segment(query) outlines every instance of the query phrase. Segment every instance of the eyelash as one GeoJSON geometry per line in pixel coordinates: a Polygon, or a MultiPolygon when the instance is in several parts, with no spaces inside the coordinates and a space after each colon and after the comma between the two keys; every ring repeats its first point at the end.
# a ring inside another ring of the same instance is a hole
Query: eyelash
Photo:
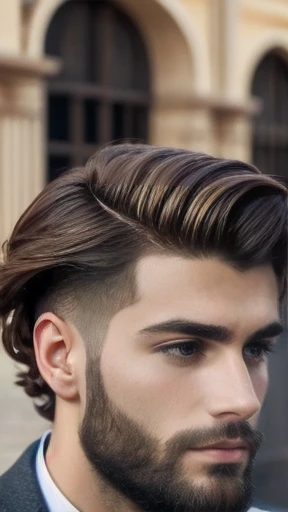
{"type": "MultiPolygon", "coordinates": [[[[189,364],[193,360],[197,360],[202,357],[205,357],[204,348],[204,343],[199,340],[195,341],[185,341],[177,343],[170,345],[166,345],[159,348],[160,352],[167,357],[183,364],[189,364]],[[187,356],[183,355],[176,355],[170,352],[172,351],[179,350],[184,347],[185,348],[189,347],[195,349],[192,354],[187,356]]],[[[249,348],[260,348],[262,352],[260,356],[255,357],[251,356],[245,356],[250,360],[257,363],[261,361],[263,357],[273,352],[273,344],[271,341],[267,341],[263,340],[263,341],[250,344],[246,345],[243,350],[243,356],[245,349],[249,348]]]]}

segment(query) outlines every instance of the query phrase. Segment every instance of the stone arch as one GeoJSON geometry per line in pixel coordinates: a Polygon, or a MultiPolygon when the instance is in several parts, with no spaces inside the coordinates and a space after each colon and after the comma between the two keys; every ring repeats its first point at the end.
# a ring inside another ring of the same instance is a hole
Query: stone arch
{"type": "Polygon", "coordinates": [[[288,62],[288,35],[279,36],[279,33],[274,34],[266,35],[258,41],[257,45],[255,45],[254,50],[252,47],[249,57],[246,62],[245,68],[246,68],[243,72],[243,92],[246,98],[251,95],[251,89],[254,76],[258,66],[262,60],[267,54],[271,52],[275,52],[279,54],[282,58],[288,62]]]}
{"type": "MultiPolygon", "coordinates": [[[[208,92],[210,85],[210,79],[208,58],[201,43],[201,38],[198,32],[197,27],[187,15],[185,8],[173,0],[145,0],[145,7],[143,2],[136,2],[132,0],[113,0],[130,15],[139,28],[147,47],[151,68],[152,93],[157,100],[173,100],[176,96],[189,99],[193,93],[203,93],[208,92]]],[[[40,0],[36,5],[30,23],[27,45],[27,56],[37,58],[43,57],[45,38],[50,21],[58,8],[68,0],[40,0]]]]}

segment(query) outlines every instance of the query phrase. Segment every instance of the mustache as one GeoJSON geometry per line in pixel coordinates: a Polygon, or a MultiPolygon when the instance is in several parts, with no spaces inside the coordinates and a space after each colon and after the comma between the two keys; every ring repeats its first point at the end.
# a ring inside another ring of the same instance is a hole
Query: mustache
{"type": "Polygon", "coordinates": [[[241,421],[235,422],[224,423],[211,428],[205,428],[192,431],[190,429],[179,433],[171,439],[164,445],[171,457],[176,458],[184,452],[188,450],[198,449],[205,446],[218,443],[229,440],[240,440],[248,444],[251,457],[254,457],[261,446],[263,442],[264,438],[263,434],[258,430],[254,428],[246,421],[241,421]]]}

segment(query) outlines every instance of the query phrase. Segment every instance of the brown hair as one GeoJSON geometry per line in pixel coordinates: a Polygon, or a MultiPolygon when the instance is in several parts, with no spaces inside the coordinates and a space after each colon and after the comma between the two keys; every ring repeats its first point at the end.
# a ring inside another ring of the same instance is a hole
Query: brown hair
{"type": "Polygon", "coordinates": [[[51,183],[42,191],[17,222],[10,239],[4,245],[4,260],[0,268],[0,314],[2,318],[2,336],[5,349],[14,360],[27,365],[28,369],[18,374],[18,385],[23,386],[29,396],[43,399],[43,403],[36,406],[39,414],[53,421],[55,409],[55,394],[39,374],[33,347],[33,328],[40,311],[51,310],[63,318],[80,317],[79,310],[86,311],[86,324],[92,323],[91,296],[98,300],[97,317],[105,311],[106,316],[129,300],[132,282],[127,276],[138,258],[146,251],[163,251],[195,257],[218,256],[242,270],[265,263],[271,263],[279,280],[280,300],[285,296],[287,281],[287,187],[278,180],[262,174],[253,166],[237,161],[218,159],[204,154],[181,150],[143,145],[122,144],[103,148],[90,159],[85,167],[67,172],[51,183]]]}

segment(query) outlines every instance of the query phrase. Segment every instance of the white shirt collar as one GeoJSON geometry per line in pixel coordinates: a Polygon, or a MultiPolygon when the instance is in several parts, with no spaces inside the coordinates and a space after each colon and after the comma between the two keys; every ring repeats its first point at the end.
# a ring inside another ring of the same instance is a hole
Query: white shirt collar
{"type": "Polygon", "coordinates": [[[38,480],[40,487],[48,508],[49,512],[79,512],[67,499],[58,488],[52,479],[49,473],[45,462],[44,453],[44,446],[47,436],[51,434],[51,430],[47,430],[43,435],[40,441],[37,453],[36,460],[36,472],[38,480]]]}
{"type": "Polygon", "coordinates": [[[269,511],[253,507],[251,508],[250,508],[248,512],[269,512],[269,511]]]}
{"type": "MultiPolygon", "coordinates": [[[[44,447],[47,437],[51,434],[51,430],[47,430],[43,435],[40,441],[37,453],[36,460],[36,472],[38,480],[40,487],[48,508],[49,512],[79,512],[67,499],[61,492],[56,485],[52,479],[48,471],[45,460],[44,453],[44,447]]],[[[263,512],[260,509],[252,507],[248,512],[263,512]]]]}

